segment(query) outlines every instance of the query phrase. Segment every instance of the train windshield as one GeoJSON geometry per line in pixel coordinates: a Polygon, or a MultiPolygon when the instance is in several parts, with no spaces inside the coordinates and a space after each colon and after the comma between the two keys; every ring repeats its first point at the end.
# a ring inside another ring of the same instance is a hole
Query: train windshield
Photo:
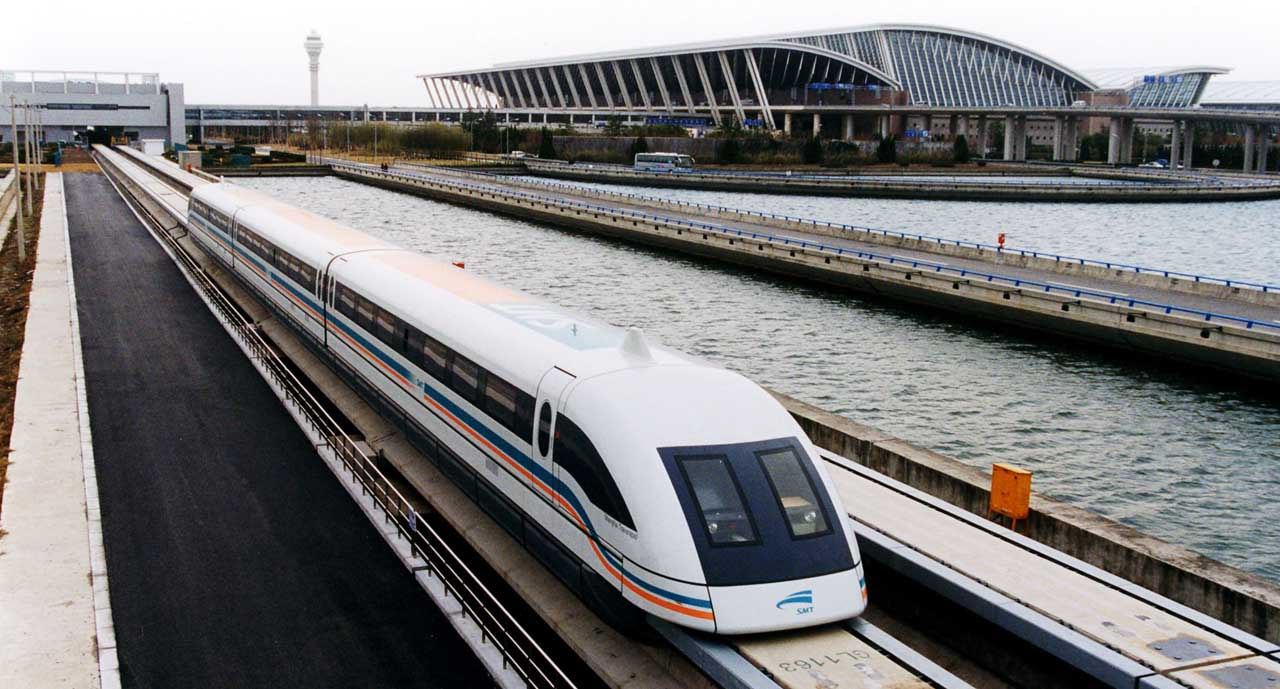
{"type": "Polygon", "coordinates": [[[836,512],[813,461],[797,438],[780,439],[724,445],[659,448],[660,453],[692,534],[708,585],[741,585],[802,578],[847,570],[855,565],[841,517],[836,512]]]}
{"type": "Polygon", "coordinates": [[[773,450],[762,451],[756,453],[786,519],[791,533],[794,537],[806,537],[824,534],[829,530],[828,521],[823,507],[818,500],[813,482],[804,470],[794,450],[790,446],[773,450]]]}
{"type": "Polygon", "coordinates": [[[729,467],[727,457],[723,455],[713,456],[691,456],[678,458],[681,470],[691,489],[709,539],[713,546],[753,544],[757,538],[740,488],[729,467]]]}

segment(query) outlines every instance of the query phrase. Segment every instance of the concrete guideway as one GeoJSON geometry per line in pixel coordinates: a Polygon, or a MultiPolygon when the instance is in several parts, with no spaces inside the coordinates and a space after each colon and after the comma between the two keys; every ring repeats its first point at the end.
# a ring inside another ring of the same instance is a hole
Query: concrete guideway
{"type": "Polygon", "coordinates": [[[659,187],[756,193],[957,200],[1133,203],[1138,202],[1176,202],[1257,200],[1280,198],[1280,182],[1273,178],[1248,178],[1231,184],[1187,175],[1143,183],[1124,184],[1100,179],[1092,183],[1055,184],[1042,182],[1028,183],[993,183],[980,179],[894,180],[885,177],[705,171],[674,172],[644,171],[618,165],[574,164],[525,159],[524,164],[534,175],[577,181],[659,187]]]}
{"type": "Polygon", "coordinates": [[[264,686],[393,685],[411,682],[481,681],[488,676],[426,597],[315,456],[316,451],[169,260],[102,175],[71,175],[68,184],[70,227],[79,281],[95,289],[82,291],[86,377],[101,479],[104,528],[123,673],[141,686],[264,686]]]}
{"type": "Polygon", "coordinates": [[[1223,689],[1237,685],[1225,680],[1240,672],[1262,680],[1261,688],[1280,683],[1280,662],[1273,657],[1280,647],[1235,629],[1152,593],[1122,584],[1117,579],[1057,552],[1051,558],[1043,546],[838,456],[823,453],[844,504],[857,506],[850,515],[866,557],[956,602],[976,614],[1032,642],[1054,656],[1116,689],[1176,687],[1170,676],[1195,689],[1223,689]]]}
{"type": "Polygon", "coordinates": [[[16,394],[11,452],[1,528],[8,532],[0,542],[0,687],[120,687],[120,681],[100,517],[95,463],[86,403],[75,290],[72,275],[62,173],[50,173],[45,179],[42,223],[16,394]]]}
{"type": "MultiPolygon", "coordinates": [[[[984,263],[977,270],[949,265],[951,259],[896,257],[878,245],[873,251],[841,246],[829,238],[796,239],[770,228],[766,233],[737,228],[735,224],[682,217],[676,213],[644,211],[572,197],[561,188],[555,193],[529,193],[497,181],[473,182],[451,175],[393,169],[384,171],[374,166],[330,161],[339,176],[450,202],[674,250],[990,320],[1005,322],[1117,348],[1226,371],[1245,378],[1280,380],[1280,319],[1254,322],[1246,316],[1212,313],[1176,304],[1188,298],[1187,292],[1169,290],[1161,303],[1123,295],[1141,285],[1124,283],[1096,292],[1078,284],[1079,275],[1067,284],[1054,274],[1030,280],[996,272],[984,263]]],[[[1221,301],[1224,309],[1276,308],[1265,305],[1240,304],[1233,299],[1221,301]]]]}
{"type": "Polygon", "coordinates": [[[1095,297],[1123,296],[1155,303],[1219,313],[1273,323],[1280,319],[1280,286],[1248,282],[1041,252],[995,246],[789,216],[669,200],[655,197],[552,182],[523,180],[497,175],[440,167],[399,164],[404,168],[538,191],[552,197],[576,202],[607,201],[611,207],[637,213],[662,212],[662,216],[806,243],[876,254],[885,260],[910,259],[926,264],[980,273],[989,273],[1053,286],[1057,292],[1070,293],[1072,286],[1096,292],[1095,297]]]}

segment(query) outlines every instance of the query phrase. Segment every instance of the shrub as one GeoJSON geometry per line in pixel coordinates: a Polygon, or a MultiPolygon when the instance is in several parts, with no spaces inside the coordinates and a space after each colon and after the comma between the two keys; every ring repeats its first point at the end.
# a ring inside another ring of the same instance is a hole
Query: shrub
{"type": "Polygon", "coordinates": [[[717,156],[717,162],[721,164],[732,164],[740,162],[742,156],[740,140],[736,138],[728,138],[724,140],[719,148],[717,156]]]}
{"type": "Polygon", "coordinates": [[[543,127],[540,133],[540,141],[538,153],[539,157],[545,159],[554,159],[557,157],[553,141],[553,136],[547,128],[543,127]]]}
{"type": "Polygon", "coordinates": [[[824,156],[824,148],[822,142],[816,137],[810,137],[806,142],[802,153],[804,162],[808,164],[822,164],[824,156]]]}
{"type": "Polygon", "coordinates": [[[877,147],[877,160],[881,163],[892,163],[897,161],[897,137],[892,135],[881,139],[877,147]]]}
{"type": "Polygon", "coordinates": [[[959,163],[967,163],[971,156],[967,141],[967,137],[962,135],[956,137],[953,149],[955,161],[959,163]]]}

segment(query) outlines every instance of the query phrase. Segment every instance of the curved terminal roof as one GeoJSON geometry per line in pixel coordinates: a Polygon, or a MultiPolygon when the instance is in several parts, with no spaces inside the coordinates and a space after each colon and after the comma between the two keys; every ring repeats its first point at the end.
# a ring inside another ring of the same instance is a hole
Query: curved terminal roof
{"type": "Polygon", "coordinates": [[[1189,107],[1198,103],[1212,76],[1229,73],[1229,68],[1203,65],[1193,66],[1130,68],[1112,68],[1092,70],[1088,72],[1102,89],[1121,89],[1128,92],[1130,105],[1137,107],[1151,107],[1168,108],[1189,107]]]}
{"type": "Polygon", "coordinates": [[[1231,72],[1229,68],[1214,66],[1139,67],[1102,68],[1085,70],[1086,74],[1096,83],[1098,89],[1128,89],[1143,83],[1144,78],[1149,76],[1160,77],[1187,76],[1196,74],[1221,75],[1231,72]]]}
{"type": "Polygon", "coordinates": [[[1225,105],[1255,105],[1280,107],[1280,81],[1220,81],[1214,80],[1207,88],[1201,99],[1201,103],[1206,106],[1225,105]]]}
{"type": "Polygon", "coordinates": [[[1195,103],[1211,75],[1227,73],[1226,68],[1206,66],[1078,71],[1029,48],[978,32],[931,24],[881,23],[821,30],[798,31],[496,64],[485,69],[420,75],[435,100],[464,105],[475,100],[481,107],[598,110],[708,114],[719,120],[719,112],[734,110],[740,118],[755,108],[766,122],[772,118],[767,108],[846,103],[869,104],[890,102],[875,89],[905,92],[910,104],[949,107],[1058,107],[1070,105],[1080,93],[1106,88],[1129,89],[1133,106],[1184,107],[1195,103]],[[869,96],[854,93],[861,90],[876,92],[869,96]]]}

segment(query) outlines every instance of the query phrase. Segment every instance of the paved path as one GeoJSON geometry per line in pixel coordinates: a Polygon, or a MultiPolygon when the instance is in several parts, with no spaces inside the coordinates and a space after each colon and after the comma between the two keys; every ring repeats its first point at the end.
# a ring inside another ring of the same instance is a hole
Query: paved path
{"type": "Polygon", "coordinates": [[[109,663],[101,686],[113,687],[110,610],[104,609],[105,636],[98,637],[91,570],[95,558],[101,564],[101,550],[91,555],[90,504],[86,497],[84,437],[75,371],[76,342],[72,330],[61,175],[47,175],[43,217],[17,387],[9,469],[0,526],[7,532],[0,540],[0,687],[98,687],[100,678],[98,648],[102,646],[109,663]]]}
{"type": "Polygon", "coordinates": [[[489,677],[331,475],[275,397],[167,257],[101,175],[68,174],[67,193],[89,405],[100,484],[103,521],[122,676],[126,687],[338,687],[487,686],[489,677]]]}

